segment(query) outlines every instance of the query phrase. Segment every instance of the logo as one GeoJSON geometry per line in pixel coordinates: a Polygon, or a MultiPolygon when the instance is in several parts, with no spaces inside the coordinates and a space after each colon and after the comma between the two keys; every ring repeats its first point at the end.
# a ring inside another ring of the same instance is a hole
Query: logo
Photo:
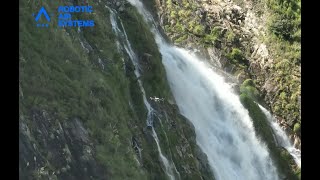
{"type": "Polygon", "coordinates": [[[75,19],[77,20],[72,19],[72,14],[79,13],[86,13],[90,14],[93,12],[92,7],[93,6],[59,6],[58,9],[59,16],[58,19],[58,26],[61,27],[93,27],[94,25],[94,20],[85,20],[79,19],[81,20],[75,19]]]}
{"type": "Polygon", "coordinates": [[[47,27],[50,25],[47,23],[38,23],[39,20],[42,15],[46,18],[47,22],[50,22],[50,17],[44,7],[41,7],[41,8],[35,18],[35,20],[37,23],[37,27],[47,27]]]}
{"type": "MultiPolygon", "coordinates": [[[[95,25],[94,20],[88,19],[74,19],[72,18],[72,14],[81,13],[93,14],[92,6],[59,6],[57,9],[58,18],[57,16],[57,23],[58,27],[92,27],[95,25]]],[[[35,18],[36,26],[39,27],[48,27],[50,22],[52,21],[48,13],[44,7],[41,7],[41,8],[37,14],[32,14],[35,18]],[[40,17],[45,17],[43,18],[40,17]]],[[[53,18],[53,14],[49,14],[52,16],[53,18]]],[[[88,14],[87,17],[89,16],[88,14]]]]}

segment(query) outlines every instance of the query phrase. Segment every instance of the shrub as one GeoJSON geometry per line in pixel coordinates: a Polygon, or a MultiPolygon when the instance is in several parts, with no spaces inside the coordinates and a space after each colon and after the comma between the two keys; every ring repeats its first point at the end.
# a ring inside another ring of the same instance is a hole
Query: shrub
{"type": "Polygon", "coordinates": [[[232,31],[228,30],[226,33],[226,41],[229,43],[233,43],[235,41],[236,37],[234,33],[232,31]]]}
{"type": "Polygon", "coordinates": [[[241,93],[246,95],[247,96],[251,99],[257,102],[260,102],[260,95],[258,89],[256,88],[254,83],[252,79],[247,79],[241,84],[240,89],[240,91],[241,93]]]}
{"type": "Polygon", "coordinates": [[[172,18],[176,18],[177,16],[177,15],[176,11],[171,11],[170,16],[172,18]]]}
{"type": "Polygon", "coordinates": [[[279,96],[280,99],[285,100],[287,95],[285,92],[281,92],[279,96]]]}
{"type": "Polygon", "coordinates": [[[243,83],[244,86],[253,86],[254,88],[255,85],[252,79],[246,79],[243,83]]]}
{"type": "Polygon", "coordinates": [[[301,34],[301,10],[300,12],[301,6],[301,1],[299,0],[295,0],[291,1],[287,0],[279,1],[273,0],[269,0],[268,3],[269,8],[272,10],[275,15],[273,17],[270,25],[269,26],[269,30],[279,38],[288,41],[300,41],[301,36],[298,34],[301,34]]]}
{"type": "Polygon", "coordinates": [[[200,35],[204,34],[204,27],[201,25],[196,25],[193,30],[194,33],[198,35],[200,35]]]}
{"type": "Polygon", "coordinates": [[[246,59],[243,54],[241,50],[237,48],[233,48],[231,52],[226,55],[226,56],[231,62],[236,63],[245,63],[246,61],[246,59]]]}
{"type": "Polygon", "coordinates": [[[221,34],[220,31],[221,33],[221,28],[217,27],[215,27],[211,30],[210,34],[206,34],[204,40],[204,41],[208,43],[212,43],[214,44],[216,40],[220,39],[221,38],[221,34]]]}
{"type": "Polygon", "coordinates": [[[293,130],[295,133],[300,133],[301,127],[300,123],[295,123],[293,130]]]}
{"type": "Polygon", "coordinates": [[[288,41],[293,39],[294,35],[294,25],[293,20],[287,17],[278,15],[276,16],[275,16],[269,28],[271,32],[281,39],[286,40],[288,41]]]}

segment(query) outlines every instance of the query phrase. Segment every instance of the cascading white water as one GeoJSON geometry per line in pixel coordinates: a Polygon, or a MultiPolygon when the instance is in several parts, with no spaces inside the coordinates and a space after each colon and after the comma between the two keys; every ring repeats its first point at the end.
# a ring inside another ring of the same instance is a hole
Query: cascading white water
{"type": "Polygon", "coordinates": [[[272,128],[275,133],[278,144],[283,147],[291,154],[295,161],[298,166],[301,167],[301,152],[298,148],[297,150],[290,141],[288,136],[287,136],[285,132],[279,125],[276,121],[276,120],[269,111],[260,105],[258,103],[258,105],[262,111],[266,116],[270,123],[272,128]]]}
{"type": "Polygon", "coordinates": [[[196,58],[183,49],[167,46],[159,46],[163,56],[163,63],[165,67],[170,85],[176,101],[182,114],[186,116],[194,125],[197,137],[197,142],[203,151],[207,154],[209,162],[217,179],[278,179],[277,174],[265,146],[257,140],[250,117],[239,101],[239,97],[232,93],[231,86],[225,83],[222,77],[216,74],[207,65],[196,58]]]}
{"type": "MultiPolygon", "coordinates": [[[[126,52],[129,56],[135,68],[134,72],[136,77],[137,77],[140,90],[141,90],[144,104],[147,109],[148,113],[147,114],[147,126],[152,128],[152,135],[156,142],[156,143],[158,150],[160,159],[163,164],[165,168],[165,171],[168,176],[171,180],[175,180],[175,171],[179,176],[179,172],[176,169],[174,163],[169,161],[163,154],[160,146],[158,137],[156,131],[154,130],[153,123],[154,110],[147,100],[145,91],[139,78],[140,76],[140,71],[139,73],[140,68],[138,63],[136,54],[135,53],[132,48],[127,36],[125,29],[121,21],[122,20],[120,20],[122,31],[119,29],[118,24],[116,18],[117,17],[114,11],[107,6],[105,7],[109,9],[110,13],[110,19],[113,31],[114,31],[116,35],[120,40],[124,40],[123,46],[126,52]]],[[[118,40],[117,43],[119,50],[120,48],[120,44],[118,40]]]]}
{"type": "Polygon", "coordinates": [[[159,155],[163,164],[164,164],[165,168],[165,170],[167,174],[171,180],[174,180],[175,178],[173,171],[173,167],[170,164],[167,158],[163,155],[159,144],[159,140],[155,131],[153,127],[152,128],[152,133],[153,133],[152,135],[154,138],[156,142],[158,149],[159,155]]]}
{"type": "MultiPolygon", "coordinates": [[[[192,122],[195,128],[197,143],[208,158],[209,163],[217,180],[233,180],[237,179],[250,180],[275,180],[279,179],[276,169],[264,144],[258,140],[255,134],[252,122],[247,111],[242,105],[237,95],[233,94],[231,86],[225,82],[223,77],[214,72],[208,65],[186,50],[165,43],[161,36],[157,31],[155,27],[151,27],[162,55],[162,59],[167,75],[168,80],[180,112],[192,122]]],[[[138,9],[148,23],[153,23],[152,16],[148,13],[139,0],[127,0],[138,9]]]]}

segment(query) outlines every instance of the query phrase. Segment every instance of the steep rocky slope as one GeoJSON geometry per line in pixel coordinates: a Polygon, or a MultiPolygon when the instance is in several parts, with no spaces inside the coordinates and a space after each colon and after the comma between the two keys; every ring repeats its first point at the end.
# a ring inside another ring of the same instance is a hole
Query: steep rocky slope
{"type": "MultiPolygon", "coordinates": [[[[155,110],[151,117],[157,134],[162,152],[170,162],[174,163],[181,179],[212,179],[212,175],[207,162],[206,157],[196,145],[194,129],[187,119],[180,114],[170,92],[161,62],[161,57],[152,35],[147,26],[133,7],[124,1],[115,1],[111,0],[101,1],[95,0],[88,3],[93,6],[94,12],[86,16],[95,20],[95,27],[89,28],[58,28],[54,25],[47,28],[36,28],[31,14],[38,11],[42,5],[51,13],[60,5],[84,5],[79,1],[71,1],[62,3],[61,1],[19,1],[20,24],[19,29],[19,69],[20,73],[19,84],[19,179],[162,179],[166,179],[165,168],[160,160],[156,142],[152,134],[152,128],[147,126],[147,110],[143,101],[141,90],[134,72],[135,67],[130,60],[129,56],[123,49],[119,50],[116,42],[119,41],[113,32],[110,17],[110,9],[117,10],[118,23],[122,22],[129,39],[138,57],[142,75],[141,79],[149,102],[155,110]]],[[[56,25],[56,20],[52,17],[52,24],[56,25]]]]}
{"type": "MultiPolygon", "coordinates": [[[[126,0],[93,0],[88,3],[93,6],[94,13],[74,15],[78,18],[84,17],[95,20],[95,28],[56,28],[56,19],[52,19],[51,26],[47,28],[37,28],[31,15],[43,6],[52,13],[60,5],[84,5],[83,1],[48,1],[44,2],[32,1],[20,1],[19,50],[19,174],[21,179],[168,179],[166,164],[161,156],[165,156],[174,170],[175,175],[181,179],[213,179],[213,175],[208,164],[206,156],[196,144],[194,128],[185,117],[180,114],[169,88],[159,51],[151,32],[139,13],[126,0]],[[125,41],[129,42],[137,58],[137,65],[133,63],[132,58],[125,41]],[[121,32],[120,36],[115,33],[115,23],[121,32]],[[153,109],[151,114],[143,97],[153,109]],[[134,74],[137,68],[141,76],[134,74]]],[[[299,22],[300,1],[280,5],[274,0],[263,1],[181,0],[144,0],[144,4],[153,12],[164,32],[175,44],[191,49],[199,49],[199,56],[205,56],[220,73],[225,73],[221,69],[234,75],[241,85],[237,87],[242,102],[252,117],[256,132],[267,145],[277,162],[278,166],[284,175],[295,179],[300,172],[287,152],[279,149],[273,139],[271,130],[266,123],[266,118],[252,100],[267,104],[294,141],[296,147],[300,148],[300,33],[297,27],[299,22]],[[294,24],[290,24],[281,15],[283,8],[289,6],[284,14],[294,15],[294,24]]],[[[230,75],[230,82],[235,80],[230,75]]]]}
{"type": "Polygon", "coordinates": [[[205,54],[214,66],[221,68],[237,77],[240,84],[248,79],[252,79],[257,90],[251,89],[252,93],[257,94],[257,100],[261,103],[267,103],[271,110],[277,117],[279,123],[286,131],[297,148],[301,147],[300,133],[301,115],[300,117],[301,89],[301,83],[300,76],[301,72],[300,41],[301,37],[300,24],[300,1],[258,0],[260,1],[246,0],[155,0],[153,2],[144,0],[145,4],[154,9],[155,14],[159,19],[159,23],[164,28],[165,32],[176,45],[191,49],[197,49],[201,51],[200,55],[205,54]]]}

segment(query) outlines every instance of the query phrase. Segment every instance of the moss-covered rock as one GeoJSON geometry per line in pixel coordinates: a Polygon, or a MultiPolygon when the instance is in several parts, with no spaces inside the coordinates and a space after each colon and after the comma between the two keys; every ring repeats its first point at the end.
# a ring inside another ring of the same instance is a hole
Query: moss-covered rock
{"type": "Polygon", "coordinates": [[[255,86],[255,85],[252,79],[246,79],[242,84],[240,87],[240,92],[245,95],[258,102],[261,100],[260,97],[260,96],[259,92],[255,86]]]}
{"type": "Polygon", "coordinates": [[[276,165],[280,175],[284,175],[286,177],[290,179],[298,179],[298,177],[296,176],[294,171],[295,163],[293,159],[290,154],[286,150],[282,148],[277,146],[277,143],[274,138],[272,129],[269,124],[267,118],[260,108],[259,107],[253,100],[251,97],[244,93],[243,92],[240,96],[240,98],[241,102],[246,109],[247,109],[252,120],[255,131],[260,139],[264,141],[267,145],[270,151],[271,156],[274,161],[276,165]]]}
{"type": "Polygon", "coordinates": [[[301,127],[300,123],[296,123],[294,126],[293,130],[295,133],[300,134],[301,127]]]}

